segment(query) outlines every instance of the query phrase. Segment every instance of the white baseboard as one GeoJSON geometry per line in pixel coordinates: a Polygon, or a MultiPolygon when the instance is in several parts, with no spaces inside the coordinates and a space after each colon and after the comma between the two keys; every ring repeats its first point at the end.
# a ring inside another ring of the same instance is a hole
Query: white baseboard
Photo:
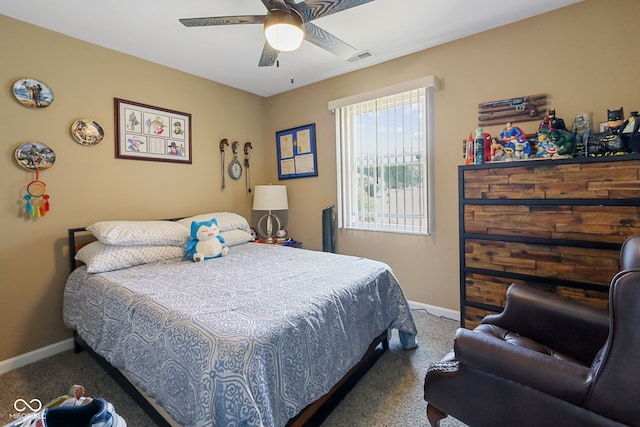
{"type": "Polygon", "coordinates": [[[408,301],[410,309],[420,309],[425,310],[429,313],[436,316],[443,317],[454,320],[459,321],[461,317],[459,311],[454,310],[431,305],[413,301],[408,301]]]}
{"type": "Polygon", "coordinates": [[[47,346],[0,362],[0,374],[2,374],[29,364],[46,358],[56,354],[73,348],[73,339],[69,337],[69,339],[52,344],[47,346]]]}

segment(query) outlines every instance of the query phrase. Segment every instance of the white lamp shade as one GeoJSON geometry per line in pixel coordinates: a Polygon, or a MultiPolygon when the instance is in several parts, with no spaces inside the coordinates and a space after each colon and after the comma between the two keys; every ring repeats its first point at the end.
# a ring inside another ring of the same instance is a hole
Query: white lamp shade
{"type": "Polygon", "coordinates": [[[285,185],[256,185],[254,191],[253,210],[271,211],[272,210],[288,210],[288,205],[287,190],[285,185]]]}
{"type": "Polygon", "coordinates": [[[302,28],[302,20],[299,15],[293,12],[287,12],[275,10],[269,13],[265,21],[264,28],[265,36],[270,46],[279,51],[292,51],[297,49],[301,44],[304,38],[304,32],[302,28]]]}

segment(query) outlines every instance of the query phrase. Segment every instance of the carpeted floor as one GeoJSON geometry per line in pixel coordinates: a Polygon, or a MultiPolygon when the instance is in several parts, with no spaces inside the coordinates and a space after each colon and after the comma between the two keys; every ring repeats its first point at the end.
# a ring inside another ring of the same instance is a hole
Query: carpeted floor
{"type": "MultiPolygon", "coordinates": [[[[395,330],[390,341],[390,349],[384,353],[371,369],[323,422],[321,427],[427,427],[426,403],[423,399],[423,381],[428,366],[439,359],[451,349],[453,336],[459,322],[433,316],[422,310],[413,310],[413,315],[418,328],[419,347],[414,350],[401,349],[395,330]]],[[[0,375],[0,426],[9,423],[17,412],[13,406],[16,399],[49,401],[58,396],[66,393],[72,384],[80,384],[86,387],[86,395],[102,397],[113,403],[118,413],[124,417],[130,427],[152,427],[156,425],[122,390],[85,351],[77,354],[67,351],[10,372],[0,375]]],[[[462,423],[450,417],[441,422],[442,427],[465,427],[462,423]]]]}

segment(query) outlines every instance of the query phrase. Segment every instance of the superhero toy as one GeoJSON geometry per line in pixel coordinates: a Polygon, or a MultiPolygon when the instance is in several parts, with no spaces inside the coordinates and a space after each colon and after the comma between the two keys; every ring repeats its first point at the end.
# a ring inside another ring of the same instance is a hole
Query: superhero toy
{"type": "Polygon", "coordinates": [[[591,135],[588,140],[587,145],[587,151],[589,156],[604,156],[624,154],[626,150],[623,140],[620,135],[624,119],[624,112],[622,107],[616,110],[607,110],[608,124],[608,129],[603,132],[591,135]]]}

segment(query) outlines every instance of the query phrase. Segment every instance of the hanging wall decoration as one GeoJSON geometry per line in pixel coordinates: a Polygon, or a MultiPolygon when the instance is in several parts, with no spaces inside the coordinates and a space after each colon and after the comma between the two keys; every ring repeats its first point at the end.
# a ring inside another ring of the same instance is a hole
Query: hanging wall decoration
{"type": "Polygon", "coordinates": [[[52,90],[47,85],[40,81],[29,78],[22,78],[14,83],[13,88],[13,93],[16,99],[24,106],[30,108],[45,108],[52,104],[54,100],[54,96],[52,90]]]}
{"type": "Polygon", "coordinates": [[[192,164],[191,140],[191,114],[152,106],[136,102],[114,98],[115,108],[116,158],[127,159],[192,164]]]}
{"type": "Polygon", "coordinates": [[[229,164],[228,170],[229,174],[232,179],[237,180],[241,178],[242,172],[242,166],[238,159],[237,146],[238,148],[239,142],[235,140],[231,145],[232,148],[233,158],[229,164]]]}
{"type": "Polygon", "coordinates": [[[100,124],[91,119],[81,119],[74,122],[71,127],[71,134],[75,141],[82,145],[89,146],[95,145],[101,142],[104,137],[104,131],[100,124]]]}
{"type": "Polygon", "coordinates": [[[225,179],[225,147],[229,146],[228,140],[225,138],[220,141],[219,147],[221,154],[221,166],[222,190],[224,190],[226,186],[225,179]]]}
{"type": "Polygon", "coordinates": [[[18,165],[28,170],[35,170],[35,179],[28,183],[26,187],[26,193],[23,197],[25,204],[24,212],[31,217],[40,218],[46,215],[50,208],[49,200],[50,196],[47,193],[47,187],[46,183],[40,180],[40,170],[47,169],[55,164],[56,157],[54,151],[45,144],[38,142],[29,142],[19,146],[15,152],[15,158],[18,165]]]}
{"type": "Polygon", "coordinates": [[[538,121],[543,119],[547,111],[545,107],[546,103],[546,94],[535,94],[533,95],[523,96],[512,98],[486,102],[478,104],[478,125],[481,127],[495,125],[503,125],[509,122],[517,122],[538,121]]]}
{"type": "Polygon", "coordinates": [[[279,180],[292,178],[318,176],[316,145],[315,127],[315,123],[307,125],[276,132],[276,139],[278,162],[278,176],[279,180]]]}
{"type": "Polygon", "coordinates": [[[249,151],[253,148],[251,142],[246,142],[244,145],[244,153],[245,157],[244,162],[244,166],[246,171],[245,178],[246,189],[247,193],[251,193],[250,175],[249,171],[250,163],[249,164],[250,155],[249,151]]]}

